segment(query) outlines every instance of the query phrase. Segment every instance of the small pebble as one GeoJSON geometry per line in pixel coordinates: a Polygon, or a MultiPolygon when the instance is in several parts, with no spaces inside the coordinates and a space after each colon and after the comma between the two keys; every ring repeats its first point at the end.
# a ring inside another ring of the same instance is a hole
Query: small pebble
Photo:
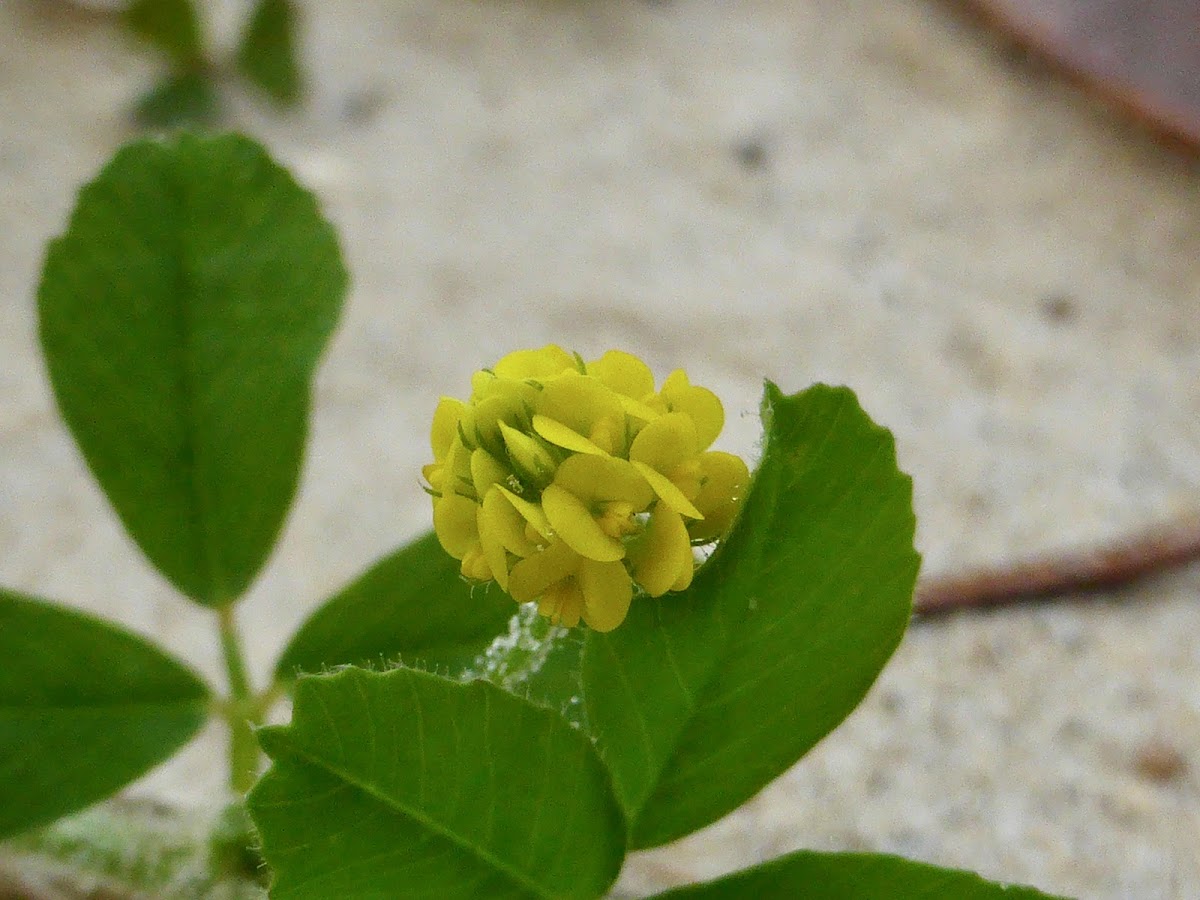
{"type": "Polygon", "coordinates": [[[737,144],[734,149],[735,156],[740,164],[748,170],[759,170],[765,165],[767,158],[767,152],[765,147],[759,140],[749,139],[737,144]]]}
{"type": "Polygon", "coordinates": [[[1187,762],[1182,752],[1172,744],[1162,739],[1152,739],[1142,744],[1135,756],[1135,768],[1139,775],[1148,780],[1160,783],[1172,781],[1183,775],[1187,769],[1187,762]]]}
{"type": "Polygon", "coordinates": [[[1072,297],[1064,293],[1056,293],[1043,297],[1040,304],[1043,317],[1048,321],[1055,324],[1067,324],[1074,321],[1077,317],[1078,311],[1076,303],[1072,297]]]}

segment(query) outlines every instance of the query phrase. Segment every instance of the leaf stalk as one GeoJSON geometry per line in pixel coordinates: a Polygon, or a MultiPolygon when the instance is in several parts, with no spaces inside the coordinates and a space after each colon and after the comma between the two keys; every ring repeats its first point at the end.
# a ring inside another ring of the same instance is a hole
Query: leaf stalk
{"type": "Polygon", "coordinates": [[[229,756],[230,774],[230,788],[242,796],[254,785],[259,763],[259,748],[252,729],[261,721],[262,709],[258,698],[253,696],[232,604],[217,609],[220,639],[230,692],[229,702],[221,707],[221,711],[230,730],[229,756]]]}

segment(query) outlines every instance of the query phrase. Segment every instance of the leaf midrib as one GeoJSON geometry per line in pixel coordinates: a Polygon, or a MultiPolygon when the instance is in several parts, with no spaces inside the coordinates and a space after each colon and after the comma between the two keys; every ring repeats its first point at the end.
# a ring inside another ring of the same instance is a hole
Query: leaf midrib
{"type": "Polygon", "coordinates": [[[481,861],[512,880],[516,884],[542,900],[556,900],[557,895],[530,879],[526,875],[484,849],[466,840],[453,831],[416,809],[411,808],[396,798],[384,794],[369,784],[365,783],[344,769],[300,747],[283,732],[276,732],[276,737],[283,739],[287,746],[286,752],[314,767],[322,770],[374,799],[386,807],[428,829],[449,842],[475,856],[481,861]]]}
{"type": "Polygon", "coordinates": [[[178,385],[185,426],[184,445],[181,452],[187,487],[199,525],[196,535],[198,555],[206,583],[197,587],[205,594],[202,598],[206,603],[215,604],[224,599],[226,587],[213,530],[215,526],[201,483],[200,467],[202,462],[196,438],[201,429],[197,414],[197,394],[193,334],[195,330],[194,322],[188,314],[189,298],[194,296],[194,277],[190,277],[188,268],[191,261],[189,234],[190,228],[190,203],[186,186],[180,183],[173,169],[168,174],[176,201],[179,224],[174,236],[176,245],[173,263],[175,288],[171,307],[176,324],[179,353],[178,385]]]}
{"type": "MultiPolygon", "coordinates": [[[[650,756],[650,777],[639,792],[637,808],[629,811],[630,835],[636,834],[637,824],[648,802],[652,799],[668,765],[677,753],[681,741],[710,687],[720,664],[728,655],[733,640],[726,626],[721,631],[722,650],[711,657],[710,663],[692,691],[685,688],[686,713],[669,741],[669,752],[665,753],[656,765],[650,756]]],[[[764,474],[764,465],[770,457],[775,413],[774,407],[777,401],[786,399],[772,382],[767,382],[771,405],[771,417],[762,459],[754,474],[746,494],[747,501],[753,496],[764,474]]],[[[741,553],[753,552],[753,559],[744,560],[741,565],[756,565],[762,554],[764,542],[760,539],[741,549],[741,553]]],[[[727,548],[723,542],[706,566],[720,565],[727,548]]],[[[714,608],[719,610],[723,605],[723,589],[719,582],[713,587],[717,597],[714,608]]],[[[670,638],[666,632],[661,632],[661,639],[673,659],[674,653],[670,649],[670,638]]],[[[647,747],[654,747],[647,731],[643,737],[647,747]]],[[[723,574],[716,568],[712,568],[708,577],[717,577],[723,574]]],[[[737,516],[740,522],[745,510],[745,504],[737,516]]],[[[832,427],[822,440],[822,446],[829,438],[832,427]]],[[[778,495],[779,483],[772,485],[778,495]]],[[[769,474],[778,482],[777,473],[769,474]]],[[[646,723],[641,719],[644,731],[646,723]]],[[[637,842],[631,845],[637,850],[637,842]]]]}
{"type": "MultiPolygon", "coordinates": [[[[722,631],[722,647],[691,692],[685,691],[688,695],[687,712],[669,742],[670,752],[665,754],[660,764],[652,768],[653,776],[639,800],[638,807],[632,818],[631,833],[636,835],[638,821],[662,782],[662,776],[678,752],[681,741],[712,689],[721,664],[730,654],[734,642],[732,632],[727,628],[722,631]]],[[[821,388],[837,401],[836,409],[826,422],[821,440],[807,450],[803,469],[793,474],[788,481],[789,485],[802,480],[807,472],[822,455],[849,407],[845,390],[830,386],[820,385],[813,388],[821,388]]],[[[768,382],[768,395],[771,401],[771,426],[768,430],[768,442],[764,448],[762,463],[768,462],[772,450],[775,409],[778,404],[792,399],[782,394],[774,383],[768,382]]],[[[882,442],[874,450],[869,460],[863,463],[846,489],[847,494],[856,487],[879,453],[884,452],[886,444],[882,442]]],[[[760,539],[752,544],[755,566],[762,555],[764,541],[760,539]]],[[[715,607],[719,608],[725,605],[724,588],[718,586],[715,607]]],[[[763,471],[761,462],[746,497],[751,496],[763,471]]],[[[772,485],[777,496],[786,486],[778,482],[780,473],[776,472],[776,483],[772,485]]],[[[882,513],[878,512],[869,529],[862,529],[867,532],[876,525],[882,513]]],[[[771,532],[773,518],[762,530],[765,535],[771,532]]],[[[885,429],[876,425],[872,431],[887,433],[885,429]]],[[[669,651],[670,639],[664,634],[663,640],[669,651]]],[[[845,502],[845,496],[838,499],[839,504],[845,502]]],[[[633,845],[636,849],[641,846],[636,840],[633,845]]],[[[771,508],[775,511],[777,504],[772,503],[771,508]]],[[[861,533],[858,540],[861,544],[863,537],[861,533]]],[[[743,553],[750,548],[742,547],[743,553]]]]}

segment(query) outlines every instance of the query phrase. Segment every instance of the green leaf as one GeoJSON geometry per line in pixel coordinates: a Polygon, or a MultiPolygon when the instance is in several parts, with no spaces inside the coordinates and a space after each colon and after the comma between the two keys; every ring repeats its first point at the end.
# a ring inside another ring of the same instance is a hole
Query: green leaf
{"type": "Polygon", "coordinates": [[[302,678],[297,685],[292,725],[260,730],[261,743],[274,764],[249,796],[249,808],[261,836],[264,855],[276,875],[271,895],[278,900],[385,898],[595,898],[614,881],[624,856],[624,825],[606,773],[589,740],[549,710],[528,703],[486,682],[459,683],[414,670],[399,669],[383,674],[349,668],[335,675],[302,678]]]}
{"type": "Polygon", "coordinates": [[[195,6],[190,0],[135,0],[126,9],[124,16],[127,26],[138,35],[170,58],[177,68],[191,67],[199,61],[203,51],[199,20],[195,6]]]}
{"type": "Polygon", "coordinates": [[[456,674],[469,666],[497,635],[504,633],[518,606],[494,584],[474,587],[460,576],[460,563],[443,550],[432,531],[386,557],[315,611],[296,633],[276,664],[276,677],[291,681],[299,672],[317,673],[342,665],[376,666],[399,661],[431,671],[456,674]]]}
{"type": "Polygon", "coordinates": [[[167,77],[139,99],[134,112],[135,119],[140,126],[151,128],[168,128],[190,123],[208,123],[216,120],[219,110],[219,103],[215,88],[209,77],[202,72],[191,71],[167,77]]]}
{"type": "Polygon", "coordinates": [[[586,710],[583,703],[582,671],[582,654],[586,642],[583,629],[570,629],[554,638],[543,662],[536,672],[530,673],[516,688],[516,692],[527,699],[558,712],[563,718],[587,731],[586,710]]]}
{"type": "Polygon", "coordinates": [[[299,68],[296,45],[296,34],[298,30],[298,16],[294,3],[289,0],[259,0],[248,24],[237,53],[237,65],[243,75],[281,105],[292,105],[299,99],[302,91],[302,76],[299,68]]]}
{"type": "Polygon", "coordinates": [[[0,589],[0,761],[0,838],[40,825],[105,798],[162,761],[195,734],[208,718],[208,688],[195,674],[143,639],[93,617],[0,589]]]}
{"type": "Polygon", "coordinates": [[[910,479],[897,470],[892,435],[870,421],[848,389],[820,385],[788,398],[768,382],[763,401],[765,448],[738,522],[687,593],[636,600],[624,625],[609,634],[590,633],[584,654],[583,675],[587,716],[632,827],[631,846],[641,849],[674,840],[727,814],[788,768],[856,707],[897,645],[908,622],[919,559],[913,548],[914,521],[910,479]]]}
{"type": "Polygon", "coordinates": [[[67,232],[50,245],[39,292],[40,335],[58,405],[88,463],[130,534],[149,558],[181,591],[202,603],[218,607],[242,594],[273,548],[296,488],[306,433],[313,371],[339,314],[346,278],[335,236],[316,203],[260,146],[241,136],[200,137],[185,135],[168,142],[142,141],[128,146],[81,192],[67,232]]]}
{"type": "Polygon", "coordinates": [[[1000,885],[986,881],[974,873],[942,868],[889,855],[848,853],[837,854],[800,851],[707,883],[690,885],[654,896],[666,900],[741,900],[752,897],[803,897],[809,900],[873,900],[884,897],[936,900],[1032,900],[1051,897],[1029,887],[1000,885]]]}

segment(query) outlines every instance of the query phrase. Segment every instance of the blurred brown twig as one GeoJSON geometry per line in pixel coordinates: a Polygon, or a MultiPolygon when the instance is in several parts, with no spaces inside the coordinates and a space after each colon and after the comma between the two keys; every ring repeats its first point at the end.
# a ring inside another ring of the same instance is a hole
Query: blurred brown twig
{"type": "Polygon", "coordinates": [[[1200,558],[1200,517],[1193,517],[1100,545],[1006,566],[990,567],[953,575],[940,575],[921,579],[917,588],[913,611],[924,617],[965,609],[985,608],[1120,587],[1200,558]]]}

